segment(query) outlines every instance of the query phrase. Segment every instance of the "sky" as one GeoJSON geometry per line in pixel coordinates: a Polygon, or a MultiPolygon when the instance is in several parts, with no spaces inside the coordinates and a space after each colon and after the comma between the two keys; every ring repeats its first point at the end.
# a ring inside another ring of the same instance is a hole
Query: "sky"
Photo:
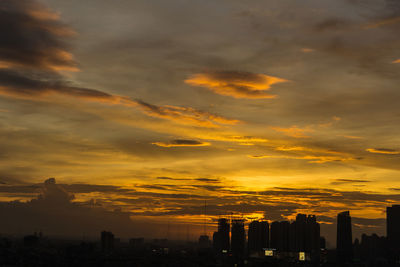
{"type": "Polygon", "coordinates": [[[222,0],[218,1],[160,0],[85,0],[1,0],[0,5],[0,208],[11,218],[1,228],[10,233],[42,229],[50,234],[89,235],[106,226],[90,227],[91,222],[103,219],[108,228],[122,235],[169,236],[196,239],[206,221],[208,235],[214,230],[216,218],[233,214],[247,219],[292,220],[297,213],[315,214],[328,241],[334,244],[336,214],[350,209],[355,237],[363,232],[385,234],[385,207],[400,202],[399,88],[400,76],[400,2],[395,0],[278,0],[258,1],[222,0]],[[67,223],[80,218],[88,222],[86,226],[56,225],[62,216],[67,223]],[[204,219],[205,202],[208,215],[204,219]]]}

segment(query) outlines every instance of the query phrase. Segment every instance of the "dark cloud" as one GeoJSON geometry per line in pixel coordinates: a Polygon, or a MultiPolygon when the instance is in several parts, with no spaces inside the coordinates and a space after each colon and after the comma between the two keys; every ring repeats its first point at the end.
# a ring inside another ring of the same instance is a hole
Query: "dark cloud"
{"type": "Polygon", "coordinates": [[[210,178],[198,178],[194,179],[194,180],[202,182],[205,182],[216,183],[220,182],[220,179],[210,178]]]}
{"type": "Polygon", "coordinates": [[[77,70],[76,64],[67,50],[68,47],[65,42],[64,38],[73,34],[73,31],[60,22],[57,14],[47,9],[37,1],[33,0],[22,0],[18,1],[8,0],[3,0],[0,4],[0,65],[5,66],[17,66],[53,70],[77,70]]]}
{"type": "Polygon", "coordinates": [[[121,212],[108,211],[100,207],[95,208],[87,206],[83,206],[78,203],[70,201],[75,197],[71,193],[67,192],[62,186],[56,184],[55,179],[47,179],[42,186],[41,194],[38,197],[28,202],[4,202],[0,203],[0,211],[7,219],[0,221],[2,231],[19,235],[31,233],[39,229],[49,235],[53,235],[75,237],[81,237],[82,233],[92,237],[98,236],[99,232],[105,229],[111,229],[118,234],[129,235],[132,231],[132,222],[129,218],[129,214],[121,212]]]}
{"type": "Polygon", "coordinates": [[[355,184],[353,183],[359,184],[372,182],[368,180],[352,179],[335,179],[335,180],[330,183],[334,185],[347,184],[355,184]]]}
{"type": "Polygon", "coordinates": [[[349,28],[349,26],[353,26],[354,24],[350,22],[343,19],[337,18],[329,18],[331,19],[327,19],[315,25],[315,30],[318,32],[333,31],[348,30],[349,28]]]}

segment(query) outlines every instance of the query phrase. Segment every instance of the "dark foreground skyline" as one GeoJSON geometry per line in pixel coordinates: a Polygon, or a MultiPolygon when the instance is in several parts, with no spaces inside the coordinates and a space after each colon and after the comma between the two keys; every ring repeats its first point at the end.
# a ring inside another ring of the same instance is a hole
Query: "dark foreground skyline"
{"type": "Polygon", "coordinates": [[[353,232],[354,227],[350,211],[339,212],[336,221],[336,247],[327,247],[325,238],[321,232],[321,224],[315,215],[297,214],[295,220],[287,221],[247,220],[239,215],[220,216],[216,224],[207,225],[206,220],[203,224],[202,234],[192,233],[190,227],[186,229],[186,241],[170,232],[170,224],[153,226],[168,230],[166,234],[155,239],[138,235],[137,231],[117,235],[113,233],[122,233],[115,223],[124,218],[125,225],[118,226],[132,228],[140,227],[121,211],[108,212],[102,208],[96,211],[91,207],[81,207],[80,212],[65,214],[64,208],[75,204],[71,202],[72,196],[61,186],[56,184],[54,177],[45,180],[43,193],[29,203],[35,207],[42,207],[41,214],[35,211],[34,216],[53,215],[52,220],[31,220],[29,206],[25,207],[22,214],[27,220],[25,224],[33,225],[42,231],[22,237],[23,231],[15,235],[6,234],[10,230],[14,214],[6,213],[29,204],[19,202],[9,203],[8,209],[3,210],[3,225],[1,235],[1,246],[2,264],[21,264],[25,266],[36,266],[36,264],[49,264],[55,266],[67,266],[75,264],[91,266],[105,264],[121,264],[119,266],[141,266],[136,264],[140,262],[146,266],[154,266],[171,260],[184,266],[233,266],[234,264],[254,266],[274,265],[295,266],[299,265],[322,266],[397,266],[396,261],[400,260],[400,237],[398,227],[400,216],[400,205],[387,206],[387,236],[369,235],[363,233],[361,237],[354,237],[353,232]],[[71,231],[76,230],[75,235],[65,238],[45,234],[46,228],[62,230],[66,230],[65,222],[71,231]],[[97,232],[96,238],[84,235],[79,238],[75,238],[86,224],[94,230],[103,229],[97,232]],[[96,220],[85,221],[83,213],[97,214],[96,220]],[[208,235],[207,228],[216,230],[213,235],[208,235]],[[69,221],[62,222],[66,218],[76,220],[75,225],[69,221]],[[196,241],[190,240],[190,236],[196,236],[196,241]],[[64,255],[57,259],[57,254],[64,255]],[[78,256],[76,261],[71,259],[78,256]],[[49,203],[53,205],[51,211],[49,203]]]}
{"type": "Polygon", "coordinates": [[[320,226],[314,215],[297,214],[295,221],[272,222],[270,226],[267,221],[253,221],[246,227],[243,219],[233,218],[219,218],[218,227],[211,241],[205,233],[199,237],[198,242],[186,241],[174,241],[166,239],[146,239],[142,237],[129,238],[129,243],[117,237],[110,231],[101,231],[98,241],[82,240],[64,240],[47,237],[41,232],[19,238],[0,236],[0,264],[6,266],[339,266],[400,266],[400,237],[397,230],[391,230],[392,225],[400,219],[400,205],[394,205],[388,208],[387,223],[389,233],[387,237],[380,237],[375,234],[369,236],[364,234],[360,241],[357,237],[353,243],[351,217],[348,211],[339,213],[337,217],[337,249],[327,249],[325,239],[320,234],[320,226]]]}

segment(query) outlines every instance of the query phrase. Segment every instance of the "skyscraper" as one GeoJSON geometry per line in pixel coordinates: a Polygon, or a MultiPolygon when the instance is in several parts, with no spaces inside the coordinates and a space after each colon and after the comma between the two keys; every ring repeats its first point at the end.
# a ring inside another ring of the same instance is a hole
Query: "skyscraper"
{"type": "Polygon", "coordinates": [[[249,224],[248,235],[248,247],[249,253],[256,252],[262,252],[263,250],[264,249],[269,247],[269,223],[266,221],[254,221],[249,224]]]}
{"type": "Polygon", "coordinates": [[[213,237],[213,241],[214,245],[213,246],[217,253],[220,254],[228,253],[228,252],[230,248],[230,235],[229,237],[230,231],[230,225],[227,218],[220,218],[218,221],[218,231],[214,233],[213,237]]]}
{"type": "Polygon", "coordinates": [[[237,220],[232,220],[231,241],[231,249],[232,253],[235,258],[242,259],[244,256],[245,247],[246,235],[244,227],[244,221],[240,219],[235,219],[237,220]]]}
{"type": "Polygon", "coordinates": [[[101,234],[101,241],[102,251],[105,252],[109,252],[113,250],[114,248],[114,236],[112,232],[104,231],[102,231],[101,234]]]}
{"type": "Polygon", "coordinates": [[[271,223],[271,237],[270,242],[271,248],[274,248],[281,252],[287,252],[289,251],[290,243],[290,232],[291,225],[289,221],[284,221],[278,222],[276,221],[271,223]]]}
{"type": "Polygon", "coordinates": [[[350,213],[349,211],[345,211],[338,214],[337,219],[337,260],[340,262],[351,262],[353,257],[352,236],[352,227],[350,213]]]}
{"type": "Polygon", "coordinates": [[[399,260],[400,250],[400,205],[392,205],[392,207],[387,207],[387,238],[388,246],[390,250],[391,257],[395,256],[397,260],[398,258],[399,260]]]}

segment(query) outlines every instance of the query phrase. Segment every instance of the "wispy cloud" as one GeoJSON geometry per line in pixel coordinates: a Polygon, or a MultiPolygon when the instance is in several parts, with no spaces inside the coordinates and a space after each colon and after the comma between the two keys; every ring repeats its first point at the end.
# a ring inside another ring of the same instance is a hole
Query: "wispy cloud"
{"type": "Polygon", "coordinates": [[[180,139],[176,140],[173,140],[167,143],[163,142],[155,142],[151,144],[153,144],[162,147],[193,147],[206,146],[210,146],[210,143],[206,142],[202,142],[194,140],[187,140],[180,139]]]}
{"type": "Polygon", "coordinates": [[[310,128],[300,128],[294,125],[288,128],[274,127],[272,127],[270,128],[278,132],[281,132],[288,136],[296,138],[309,138],[310,136],[306,134],[314,132],[314,130],[310,128]]]}
{"type": "Polygon", "coordinates": [[[387,26],[395,24],[400,23],[400,16],[395,16],[397,17],[384,18],[386,19],[379,20],[369,24],[364,27],[366,29],[372,29],[387,26]]]}
{"type": "Polygon", "coordinates": [[[400,59],[398,59],[391,62],[394,64],[399,64],[400,63],[400,59]]]}
{"type": "Polygon", "coordinates": [[[400,151],[392,149],[382,148],[368,148],[365,150],[371,153],[383,154],[387,154],[392,155],[400,154],[400,151]]]}
{"type": "Polygon", "coordinates": [[[248,155],[247,157],[254,159],[264,159],[269,158],[274,159],[290,159],[305,160],[309,163],[314,163],[321,164],[331,162],[340,162],[351,161],[355,159],[351,157],[334,156],[316,155],[248,155]]]}
{"type": "Polygon", "coordinates": [[[359,184],[368,183],[372,182],[370,180],[354,179],[333,179],[335,180],[330,183],[334,185],[351,184],[359,184]]]}
{"type": "Polygon", "coordinates": [[[277,96],[266,93],[272,85],[280,83],[287,82],[287,80],[281,78],[260,74],[246,72],[226,71],[222,71],[220,72],[209,72],[196,74],[185,80],[185,83],[194,86],[204,87],[218,94],[230,96],[237,98],[247,98],[251,99],[262,98],[273,98],[277,96]]]}

